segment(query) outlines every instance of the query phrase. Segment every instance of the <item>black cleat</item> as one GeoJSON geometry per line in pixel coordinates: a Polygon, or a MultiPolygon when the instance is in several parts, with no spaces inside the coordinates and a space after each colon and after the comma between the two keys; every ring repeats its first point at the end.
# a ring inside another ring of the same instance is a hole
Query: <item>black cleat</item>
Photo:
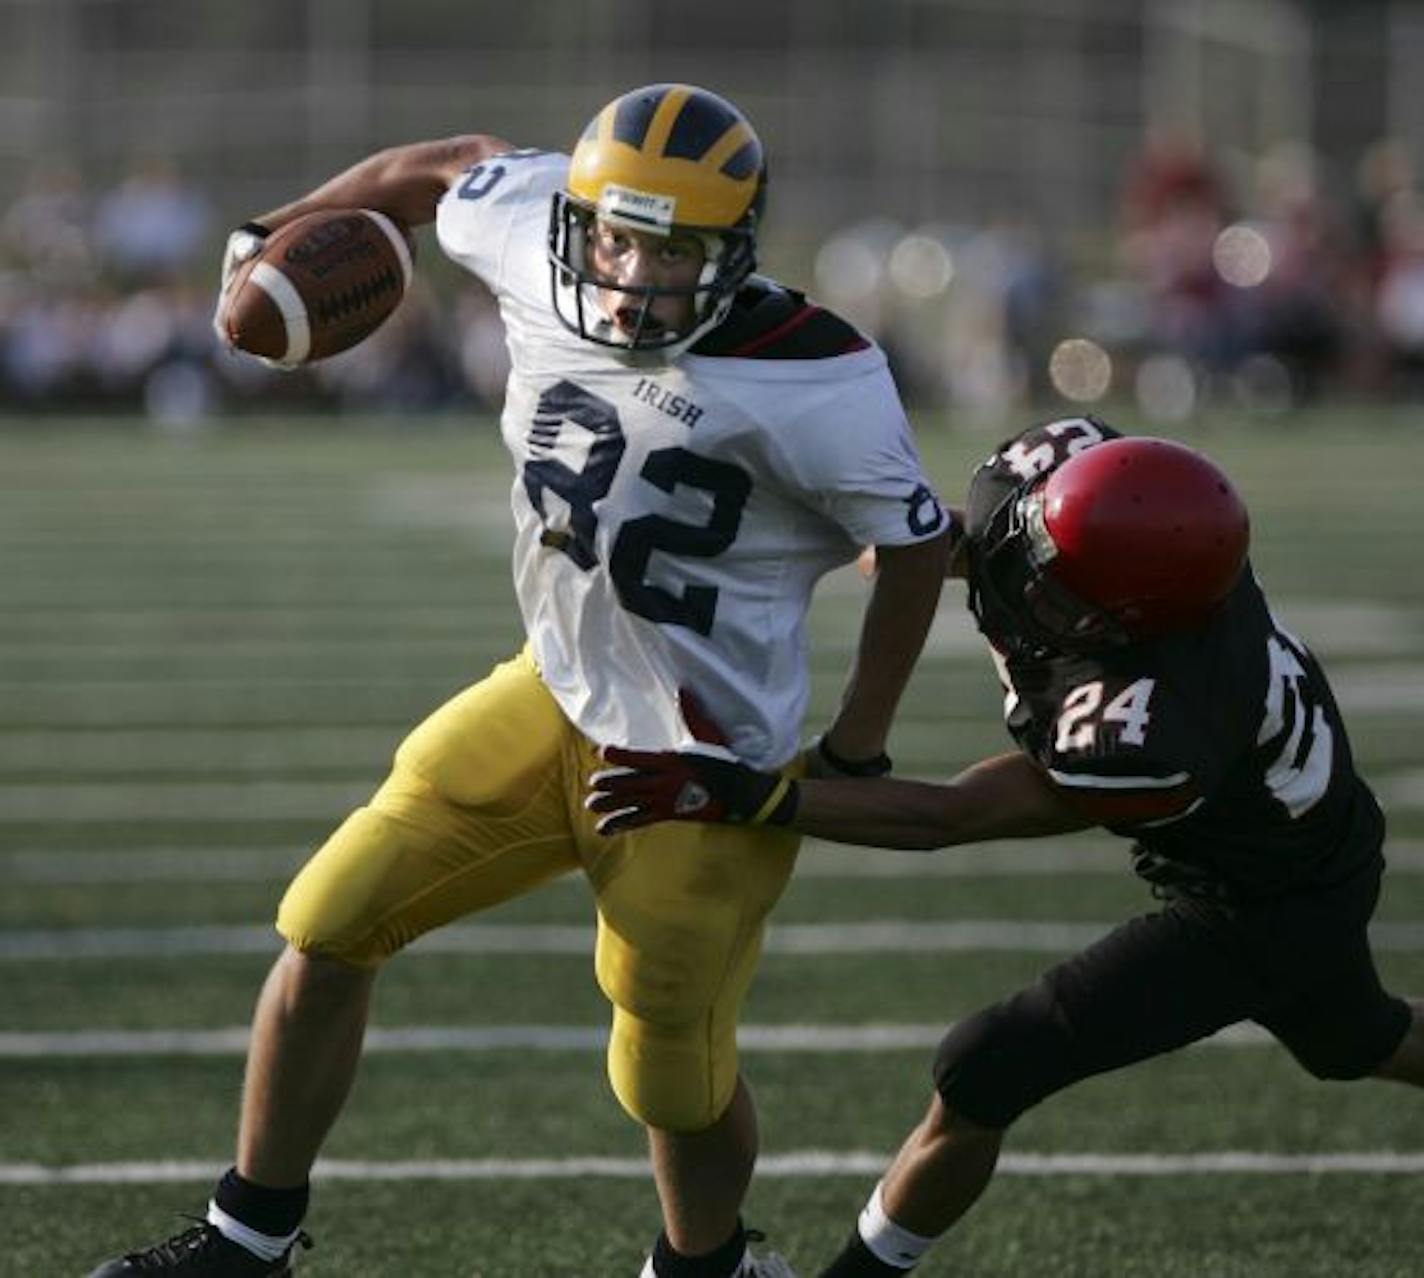
{"type": "Polygon", "coordinates": [[[135,1278],[140,1275],[173,1275],[179,1278],[289,1278],[293,1273],[294,1254],[299,1246],[305,1249],[311,1246],[311,1239],[303,1231],[286,1252],[276,1260],[266,1261],[227,1239],[212,1225],[202,1221],[154,1246],[106,1262],[90,1274],[88,1278],[135,1278]]]}

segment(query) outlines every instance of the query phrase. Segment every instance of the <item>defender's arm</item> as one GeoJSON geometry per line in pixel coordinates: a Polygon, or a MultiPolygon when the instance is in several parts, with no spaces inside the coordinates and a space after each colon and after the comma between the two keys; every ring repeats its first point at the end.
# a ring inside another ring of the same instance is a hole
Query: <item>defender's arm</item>
{"type": "Polygon", "coordinates": [[[797,784],[797,805],[791,825],[807,834],[832,841],[878,847],[923,850],[1009,838],[1031,838],[1089,828],[1095,823],[1068,800],[1034,761],[1022,754],[1010,753],[978,762],[946,783],[925,783],[884,778],[855,781],[809,780],[797,784]]]}
{"type": "Polygon", "coordinates": [[[884,778],[791,780],[781,774],[761,772],[731,760],[694,752],[639,752],[609,746],[603,754],[612,767],[592,776],[587,807],[604,815],[597,828],[607,835],[665,819],[785,825],[826,840],[869,846],[921,850],[1007,838],[1036,837],[1088,828],[1096,823],[1026,755],[1011,753],[980,761],[946,783],[925,783],[884,778]]]}

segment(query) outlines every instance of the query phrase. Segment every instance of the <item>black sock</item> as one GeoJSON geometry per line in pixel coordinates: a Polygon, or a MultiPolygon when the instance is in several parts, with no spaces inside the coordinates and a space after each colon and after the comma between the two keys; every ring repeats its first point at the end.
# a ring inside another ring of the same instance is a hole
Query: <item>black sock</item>
{"type": "Polygon", "coordinates": [[[653,1265],[658,1278],[730,1278],[742,1259],[746,1246],[746,1232],[739,1220],[733,1235],[713,1252],[697,1257],[686,1256],[676,1251],[668,1240],[665,1232],[660,1232],[653,1249],[653,1265]]]}
{"type": "Polygon", "coordinates": [[[858,1230],[853,1232],[840,1253],[820,1274],[818,1278],[902,1278],[911,1271],[892,1266],[880,1260],[872,1254],[861,1239],[858,1230]]]}
{"type": "Polygon", "coordinates": [[[286,1237],[297,1229],[306,1213],[310,1191],[309,1182],[296,1187],[277,1189],[262,1186],[242,1178],[233,1167],[227,1171],[218,1184],[212,1200],[219,1208],[251,1229],[272,1237],[286,1237]]]}

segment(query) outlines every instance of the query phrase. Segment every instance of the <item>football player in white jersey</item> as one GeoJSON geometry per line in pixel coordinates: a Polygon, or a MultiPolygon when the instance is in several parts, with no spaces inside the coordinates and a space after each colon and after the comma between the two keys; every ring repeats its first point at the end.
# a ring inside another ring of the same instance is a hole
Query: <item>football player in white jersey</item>
{"type": "Polygon", "coordinates": [[[92,1278],[157,1273],[225,1278],[287,1274],[301,1234],[310,1168],[345,1099],[358,1060],[372,982],[381,963],[421,934],[569,873],[584,873],[597,904],[595,975],[613,1007],[607,1071],[619,1101],[647,1130],[664,1223],[643,1278],[772,1278],[785,1263],[750,1254],[739,1211],[756,1155],[755,1110],[737,1069],[735,1024],[757,962],[764,919],[790,877],[798,838],[788,830],[679,826],[602,838],[582,803],[583,782],[607,743],[670,751],[705,738],[703,706],[725,731],[725,749],[756,767],[869,777],[887,771],[886,734],[935,608],[950,543],[950,520],[926,479],[881,349],[797,293],[752,273],[767,175],[760,140],[737,108],[702,88],[659,84],[623,95],[596,114],[571,155],[522,150],[483,134],[385,150],[232,235],[225,269],[251,255],[270,231],[311,210],[367,207],[414,226],[434,221],[442,249],[492,289],[504,320],[512,365],[501,429],[514,461],[515,583],[529,641],[523,651],[439,709],[401,744],[391,775],[300,871],[281,903],[277,927],[287,943],[258,1000],[235,1164],[218,1185],[204,1223],[155,1247],[105,1263],[92,1278]],[[803,755],[798,734],[809,696],[804,621],[814,583],[869,544],[879,547],[880,571],[839,713],[803,755]]]}

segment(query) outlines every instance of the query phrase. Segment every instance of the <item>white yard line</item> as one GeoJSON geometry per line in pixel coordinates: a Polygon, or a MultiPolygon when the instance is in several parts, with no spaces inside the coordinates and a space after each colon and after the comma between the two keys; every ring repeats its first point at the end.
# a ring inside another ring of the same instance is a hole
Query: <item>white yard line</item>
{"type": "MultiPolygon", "coordinates": [[[[807,839],[794,872],[797,878],[836,879],[928,879],[951,878],[1130,874],[1130,840],[1094,836],[1072,836],[949,848],[927,853],[851,847],[807,839]]],[[[1424,873],[1424,840],[1391,839],[1385,849],[1389,872],[1424,873]]]]}
{"type": "MultiPolygon", "coordinates": [[[[1103,936],[1116,924],[1108,922],[989,920],[922,921],[885,919],[871,922],[824,924],[777,924],[769,929],[765,946],[767,953],[801,955],[887,954],[1010,951],[1026,953],[1066,953],[1082,948],[1103,936]]],[[[256,925],[168,927],[164,928],[0,930],[0,962],[15,961],[215,956],[276,953],[280,943],[272,927],[256,925]]],[[[578,925],[457,924],[427,935],[409,947],[412,954],[592,955],[594,939],[592,928],[578,925]]],[[[1370,932],[1377,951],[1411,953],[1424,951],[1424,922],[1375,923],[1370,932]]]]}
{"type": "Polygon", "coordinates": [[[120,821],[165,822],[238,822],[248,820],[334,820],[369,799],[373,789],[371,777],[335,782],[264,780],[247,782],[179,781],[159,783],[19,783],[0,787],[0,822],[49,823],[105,825],[120,821]]]}
{"type": "MultiPolygon", "coordinates": [[[[205,1030],[85,1030],[66,1032],[0,1032],[0,1059],[30,1059],[153,1056],[232,1056],[246,1053],[249,1033],[245,1025],[205,1030]]],[[[572,1025],[500,1025],[496,1026],[422,1026],[368,1029],[365,1041],[365,1053],[392,1054],[501,1051],[603,1051],[608,1035],[603,1027],[572,1025]]],[[[827,1024],[741,1025],[737,1044],[743,1053],[870,1053],[934,1049],[949,1026],[932,1023],[876,1023],[868,1024],[827,1024]]],[[[1258,1047],[1275,1042],[1261,1027],[1245,1023],[1225,1029],[1199,1045],[1222,1047],[1258,1047]]]]}
{"type": "MultiPolygon", "coordinates": [[[[1314,597],[1273,598],[1272,612],[1294,633],[1304,636],[1316,654],[1334,661],[1365,658],[1407,658],[1418,652],[1424,640],[1424,612],[1394,604],[1359,601],[1342,602],[1314,597]]],[[[967,610],[946,605],[938,610],[925,648],[929,653],[947,656],[984,656],[987,650],[967,610]]],[[[844,572],[832,578],[841,589],[837,591],[854,601],[865,596],[864,584],[853,573],[844,572]]],[[[846,633],[854,633],[853,624],[847,624],[846,633]]]]}
{"type": "MultiPolygon", "coordinates": [[[[98,701],[131,698],[133,704],[183,715],[189,726],[200,726],[203,718],[194,715],[194,705],[213,698],[246,703],[255,697],[267,705],[274,693],[289,690],[296,696],[313,697],[342,690],[406,690],[411,680],[397,675],[336,674],[323,677],[296,674],[228,675],[197,668],[177,679],[173,674],[136,672],[121,675],[99,667],[88,680],[44,674],[24,679],[0,679],[0,696],[15,706],[40,706],[48,716],[53,706],[83,695],[90,723],[98,701]]],[[[1330,666],[1330,682],[1347,720],[1353,714],[1370,714],[1387,718],[1424,712],[1424,674],[1413,661],[1396,660],[1381,662],[1340,658],[1330,666]]],[[[818,645],[822,658],[854,649],[854,634],[822,637],[818,645]]],[[[336,656],[342,652],[339,639],[325,646],[336,656]]],[[[246,722],[269,724],[273,719],[269,713],[246,722]]],[[[493,634],[503,642],[507,630],[498,627],[493,634]]],[[[397,652],[399,640],[392,640],[390,651],[397,652]]],[[[959,644],[955,640],[950,651],[957,654],[959,644]]],[[[985,679],[992,678],[985,659],[985,679]]],[[[471,668],[471,678],[484,672],[471,668]]],[[[405,606],[396,600],[389,607],[405,606]]]]}
{"type": "Polygon", "coordinates": [[[205,883],[276,882],[286,879],[314,849],[302,846],[267,848],[241,847],[189,849],[185,848],[157,848],[134,851],[21,850],[0,856],[0,881],[51,885],[106,885],[193,882],[205,883]]]}
{"type": "MultiPolygon", "coordinates": [[[[182,779],[160,782],[17,783],[0,785],[0,825],[62,822],[66,825],[104,825],[121,820],[149,823],[241,822],[259,819],[313,820],[332,823],[369,798],[375,783],[373,776],[363,775],[337,781],[309,781],[270,779],[230,782],[182,779]]],[[[1415,768],[1370,774],[1370,782],[1387,810],[1399,811],[1424,809],[1424,769],[1415,768]]]]}
{"type": "MultiPolygon", "coordinates": [[[[1037,876],[1096,876],[1130,872],[1127,840],[1047,839],[952,848],[929,854],[845,847],[808,840],[795,870],[797,879],[926,879],[1037,876]]],[[[228,847],[158,847],[135,850],[23,849],[0,854],[0,882],[59,885],[107,885],[176,882],[284,882],[314,849],[308,846],[264,847],[236,845],[228,847]]],[[[1424,840],[1389,841],[1386,850],[1390,873],[1409,874],[1424,872],[1424,840]]],[[[583,880],[574,874],[554,882],[558,886],[581,887],[583,880]]]]}
{"type": "MultiPolygon", "coordinates": [[[[1112,1176],[1129,1177],[1238,1174],[1261,1175],[1321,1174],[1325,1173],[1415,1175],[1424,1170],[1424,1153],[1409,1151],[1373,1151],[1297,1154],[1229,1150],[1197,1153],[1007,1153],[999,1160],[998,1174],[1014,1176],[1112,1176]]],[[[572,1179],[588,1177],[645,1179],[650,1173],[647,1162],[640,1158],[574,1157],[569,1158],[388,1161],[319,1160],[314,1170],[315,1180],[404,1181],[437,1180],[455,1181],[572,1179]]],[[[94,1163],[53,1166],[34,1163],[0,1163],[0,1185],[146,1184],[208,1182],[221,1175],[227,1164],[216,1160],[94,1163]]],[[[788,1179],[879,1175],[888,1160],[888,1152],[807,1150],[762,1155],[757,1164],[758,1178],[788,1179]]]]}
{"type": "MultiPolygon", "coordinates": [[[[162,846],[140,849],[33,848],[0,853],[0,880],[16,883],[71,884],[107,884],[179,882],[259,882],[284,880],[314,849],[308,846],[264,847],[235,845],[211,847],[162,846]]],[[[1126,871],[1128,863],[1126,840],[1079,839],[999,843],[927,854],[842,847],[808,839],[795,871],[798,878],[833,879],[925,879],[1037,875],[1099,875],[1126,871]]],[[[1424,841],[1391,846],[1391,865],[1424,871],[1424,841]]],[[[572,887],[582,887],[582,880],[574,874],[556,882],[572,887]]]]}
{"type": "MultiPolygon", "coordinates": [[[[953,848],[930,854],[840,847],[808,839],[795,871],[799,879],[925,879],[1038,875],[1101,875],[1127,871],[1127,841],[1044,840],[1035,842],[1007,842],[974,848],[953,848]]],[[[16,883],[69,884],[106,884],[180,882],[259,882],[284,880],[313,850],[310,846],[260,847],[236,845],[228,847],[158,847],[136,850],[22,849],[0,855],[0,880],[16,883]]],[[[1391,865],[1424,870],[1424,842],[1391,847],[1391,865]]],[[[569,887],[583,887],[581,877],[572,875],[556,882],[569,887]]]]}

